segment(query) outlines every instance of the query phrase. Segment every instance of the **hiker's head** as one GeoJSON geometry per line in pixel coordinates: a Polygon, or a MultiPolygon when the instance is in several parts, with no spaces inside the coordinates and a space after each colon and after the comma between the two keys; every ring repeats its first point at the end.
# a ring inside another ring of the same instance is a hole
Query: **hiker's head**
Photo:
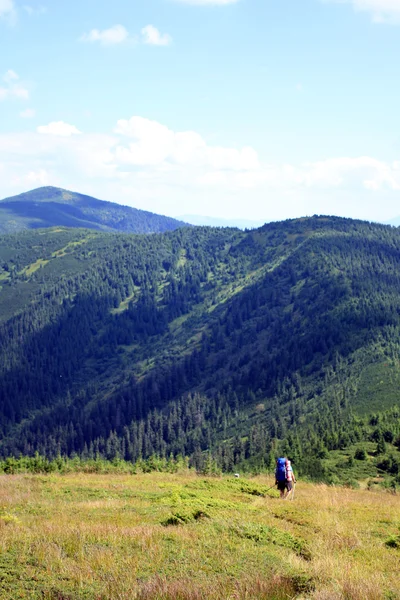
{"type": "Polygon", "coordinates": [[[288,459],[286,459],[286,463],[284,463],[288,466],[292,465],[291,464],[291,461],[288,459]]]}

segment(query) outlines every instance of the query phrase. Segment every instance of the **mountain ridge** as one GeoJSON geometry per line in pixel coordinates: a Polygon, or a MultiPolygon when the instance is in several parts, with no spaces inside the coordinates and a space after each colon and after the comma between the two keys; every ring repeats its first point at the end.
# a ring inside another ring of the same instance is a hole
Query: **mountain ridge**
{"type": "Polygon", "coordinates": [[[181,221],[168,217],[111,202],[98,199],[90,196],[51,186],[42,187],[11,197],[0,200],[0,233],[11,233],[26,229],[33,229],[58,226],[95,229],[101,231],[136,233],[153,233],[173,230],[180,227],[189,225],[181,221]]]}
{"type": "MultiPolygon", "coordinates": [[[[296,457],[306,472],[309,457],[338,451],[365,434],[358,421],[375,410],[393,410],[399,400],[400,362],[400,232],[388,226],[328,216],[314,217],[267,224],[255,231],[200,227],[186,228],[151,236],[114,235],[86,230],[52,229],[0,237],[0,365],[0,407],[0,455],[39,452],[49,455],[82,453],[135,460],[157,454],[185,454],[200,462],[203,452],[212,451],[225,469],[245,459],[260,464],[277,449],[296,457]]],[[[400,435],[400,421],[390,413],[390,427],[400,435]]]]}

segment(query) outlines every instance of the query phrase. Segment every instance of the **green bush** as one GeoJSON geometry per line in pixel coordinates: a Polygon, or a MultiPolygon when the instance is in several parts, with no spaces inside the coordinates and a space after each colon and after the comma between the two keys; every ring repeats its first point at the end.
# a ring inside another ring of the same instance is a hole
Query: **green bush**
{"type": "Polygon", "coordinates": [[[391,548],[393,548],[400,549],[400,535],[398,536],[392,536],[385,541],[385,545],[391,548]]]}
{"type": "Polygon", "coordinates": [[[365,461],[367,458],[367,454],[365,450],[366,449],[360,448],[362,449],[357,449],[354,455],[354,458],[357,460],[365,461]]]}
{"type": "Polygon", "coordinates": [[[359,489],[360,487],[360,485],[358,481],[354,479],[349,478],[344,482],[344,486],[353,489],[359,489]]]}

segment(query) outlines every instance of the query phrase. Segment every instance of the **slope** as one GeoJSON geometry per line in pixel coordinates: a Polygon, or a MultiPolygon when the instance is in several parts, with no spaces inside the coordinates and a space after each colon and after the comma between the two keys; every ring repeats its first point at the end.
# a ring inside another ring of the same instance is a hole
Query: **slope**
{"type": "Polygon", "coordinates": [[[79,228],[88,228],[103,231],[139,233],[149,233],[169,231],[185,225],[182,221],[110,202],[103,201],[89,196],[50,186],[40,188],[0,201],[0,233],[11,233],[23,230],[57,226],[79,228]]]}
{"type": "MultiPolygon", "coordinates": [[[[273,478],[200,477],[192,471],[144,474],[128,465],[108,465],[108,472],[70,472],[78,463],[59,461],[63,476],[53,473],[15,477],[2,475],[0,491],[0,519],[2,551],[0,558],[0,599],[25,598],[32,600],[70,598],[76,600],[178,600],[216,600],[231,598],[270,600],[397,600],[400,583],[398,556],[400,546],[398,497],[383,492],[375,493],[301,483],[297,486],[295,502],[279,502],[276,491],[267,491],[273,484],[273,478]]],[[[101,467],[100,461],[86,467],[101,467]]]]}
{"type": "MultiPolygon", "coordinates": [[[[373,434],[362,422],[355,423],[350,411],[363,415],[379,409],[392,408],[398,401],[400,330],[400,234],[390,227],[331,217],[316,217],[269,224],[251,233],[231,229],[189,228],[157,236],[110,235],[86,231],[50,230],[3,237],[0,246],[1,273],[0,316],[3,320],[0,341],[2,376],[0,383],[2,454],[29,453],[39,450],[53,457],[60,452],[134,459],[172,452],[190,455],[197,465],[204,459],[204,450],[211,449],[216,460],[227,469],[246,461],[269,461],[278,449],[290,451],[307,468],[307,457],[337,451],[373,434]],[[367,383],[386,369],[387,376],[383,388],[367,383]]],[[[387,417],[392,437],[389,443],[392,451],[399,424],[396,412],[387,417]]]]}

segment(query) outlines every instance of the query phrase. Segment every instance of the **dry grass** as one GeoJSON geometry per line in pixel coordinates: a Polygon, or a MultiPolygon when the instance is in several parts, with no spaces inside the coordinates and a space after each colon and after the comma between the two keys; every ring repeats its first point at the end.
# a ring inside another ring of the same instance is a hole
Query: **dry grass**
{"type": "Polygon", "coordinates": [[[231,600],[243,600],[247,599],[258,600],[266,599],[275,600],[284,600],[295,597],[296,592],[292,580],[274,574],[268,579],[257,578],[253,580],[231,581],[222,580],[200,585],[192,580],[169,581],[164,578],[157,577],[143,585],[140,590],[129,596],[120,596],[125,600],[132,598],[139,600],[220,600],[227,597],[231,600]]]}
{"type": "Polygon", "coordinates": [[[272,491],[268,497],[256,496],[272,484],[267,478],[239,479],[200,478],[192,474],[155,474],[144,475],[100,475],[0,476],[0,599],[95,600],[221,600],[263,599],[278,600],[391,600],[400,599],[400,549],[386,544],[387,539],[400,534],[400,498],[387,493],[298,484],[295,502],[281,502],[272,491]]]}

